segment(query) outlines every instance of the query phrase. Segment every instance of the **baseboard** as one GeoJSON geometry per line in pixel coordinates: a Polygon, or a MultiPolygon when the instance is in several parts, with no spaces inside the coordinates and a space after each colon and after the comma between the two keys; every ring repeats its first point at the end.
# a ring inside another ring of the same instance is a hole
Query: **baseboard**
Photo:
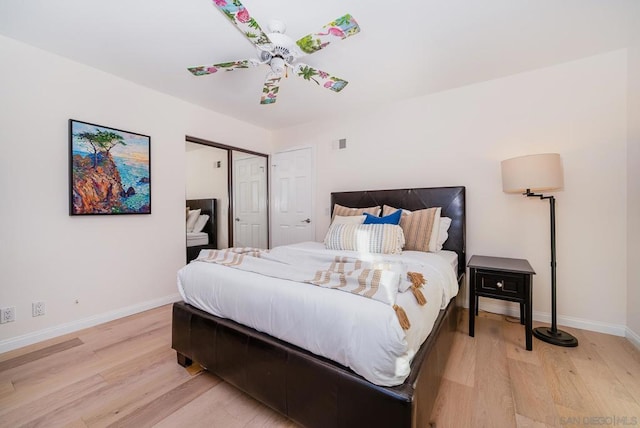
{"type": "Polygon", "coordinates": [[[0,353],[6,352],[59,336],[70,333],[141,312],[181,300],[180,295],[176,293],[171,295],[133,305],[75,321],[55,326],[12,338],[7,339],[0,341],[0,353]]]}
{"type": "MultiPolygon", "coordinates": [[[[625,337],[630,330],[624,325],[609,324],[591,320],[573,317],[563,316],[557,316],[557,322],[559,326],[565,326],[625,337]]],[[[499,303],[492,299],[489,301],[480,298],[479,308],[486,311],[510,316],[519,318],[520,314],[518,305],[514,303],[504,302],[499,303]]],[[[545,312],[533,311],[533,320],[551,324],[551,314],[545,312]]]]}
{"type": "Polygon", "coordinates": [[[640,335],[633,331],[628,327],[626,327],[626,337],[634,346],[640,350],[640,335]]]}

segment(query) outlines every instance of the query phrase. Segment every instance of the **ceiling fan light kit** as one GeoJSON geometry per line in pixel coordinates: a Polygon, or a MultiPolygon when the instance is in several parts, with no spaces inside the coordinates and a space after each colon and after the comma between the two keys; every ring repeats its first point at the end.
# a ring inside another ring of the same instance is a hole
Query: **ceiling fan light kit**
{"type": "Polygon", "coordinates": [[[213,74],[220,70],[229,71],[254,67],[264,64],[268,65],[270,69],[266,76],[260,103],[265,104],[271,104],[275,102],[279,91],[279,83],[289,67],[294,74],[318,85],[336,92],[340,91],[348,84],[346,80],[333,76],[326,72],[297,61],[300,58],[324,48],[334,41],[342,40],[361,31],[360,27],[353,17],[347,14],[325,25],[320,31],[306,35],[295,42],[285,34],[286,27],[283,22],[275,20],[269,21],[269,34],[264,33],[261,27],[239,0],[213,0],[215,6],[256,46],[258,59],[249,59],[187,68],[193,75],[198,76],[213,74]]]}

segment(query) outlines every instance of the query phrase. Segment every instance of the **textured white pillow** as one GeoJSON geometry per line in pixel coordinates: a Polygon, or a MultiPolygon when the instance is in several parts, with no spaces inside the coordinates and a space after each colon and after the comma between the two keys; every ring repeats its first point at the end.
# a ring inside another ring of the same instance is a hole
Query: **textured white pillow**
{"type": "Polygon", "coordinates": [[[444,244],[448,238],[448,231],[452,223],[452,219],[447,217],[441,217],[436,249],[438,251],[442,250],[444,244]]]}
{"type": "Polygon", "coordinates": [[[385,224],[335,224],[330,226],[324,241],[326,249],[337,250],[357,251],[363,253],[400,254],[405,243],[404,235],[401,227],[397,225],[385,224]]]}
{"type": "Polygon", "coordinates": [[[197,220],[200,215],[201,211],[201,209],[196,209],[198,210],[190,210],[186,220],[186,231],[189,232],[193,232],[194,227],[197,220]]]}
{"type": "Polygon", "coordinates": [[[331,224],[362,224],[364,221],[366,216],[364,215],[346,216],[336,215],[333,220],[331,224]]]}
{"type": "Polygon", "coordinates": [[[209,215],[204,214],[206,215],[200,215],[197,219],[193,228],[193,232],[201,232],[209,219],[209,215]]]}

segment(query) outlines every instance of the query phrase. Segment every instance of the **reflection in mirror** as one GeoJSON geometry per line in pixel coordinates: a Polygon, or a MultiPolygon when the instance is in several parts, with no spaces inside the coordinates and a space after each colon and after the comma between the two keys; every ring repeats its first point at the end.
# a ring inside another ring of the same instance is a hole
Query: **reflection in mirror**
{"type": "Polygon", "coordinates": [[[186,200],[215,198],[217,214],[217,248],[228,248],[228,208],[229,204],[228,185],[228,159],[227,150],[196,143],[186,142],[186,200]]]}
{"type": "Polygon", "coordinates": [[[268,248],[268,218],[267,211],[268,207],[267,188],[267,157],[240,152],[233,150],[232,155],[233,207],[234,218],[233,225],[233,247],[244,247],[268,248]]]}

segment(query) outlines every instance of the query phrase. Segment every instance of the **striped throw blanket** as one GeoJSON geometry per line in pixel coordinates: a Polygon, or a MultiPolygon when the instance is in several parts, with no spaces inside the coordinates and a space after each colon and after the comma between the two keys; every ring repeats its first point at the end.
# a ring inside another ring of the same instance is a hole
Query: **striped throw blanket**
{"type": "Polygon", "coordinates": [[[416,292],[424,281],[417,285],[414,273],[408,273],[401,262],[383,261],[370,262],[358,258],[337,256],[321,253],[303,251],[288,247],[278,247],[271,250],[251,248],[232,248],[221,250],[202,250],[195,261],[213,263],[277,278],[306,283],[326,288],[334,289],[373,299],[392,306],[396,313],[402,328],[407,329],[411,326],[403,309],[396,304],[396,298],[400,286],[404,281],[414,282],[413,289],[420,304],[427,303],[420,301],[416,292]]]}

